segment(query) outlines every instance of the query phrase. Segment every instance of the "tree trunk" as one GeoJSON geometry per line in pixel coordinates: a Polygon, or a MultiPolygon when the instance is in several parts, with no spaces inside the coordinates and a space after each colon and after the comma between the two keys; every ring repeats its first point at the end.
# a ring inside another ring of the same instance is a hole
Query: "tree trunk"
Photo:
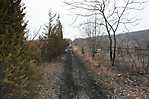
{"type": "Polygon", "coordinates": [[[110,45],[109,45],[110,57],[110,62],[112,63],[113,58],[112,56],[113,52],[112,49],[112,39],[110,35],[109,38],[110,45]]]}
{"type": "Polygon", "coordinates": [[[116,41],[116,37],[114,33],[114,47],[112,60],[112,66],[116,65],[115,64],[116,52],[116,44],[117,46],[116,41]]]}

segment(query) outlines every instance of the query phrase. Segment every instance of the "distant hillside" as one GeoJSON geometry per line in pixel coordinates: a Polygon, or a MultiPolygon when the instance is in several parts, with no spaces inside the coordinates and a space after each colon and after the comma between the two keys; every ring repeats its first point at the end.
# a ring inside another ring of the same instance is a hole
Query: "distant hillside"
{"type": "Polygon", "coordinates": [[[127,38],[130,40],[146,41],[149,41],[149,30],[144,30],[140,31],[130,32],[126,33],[117,35],[117,38],[122,38],[120,39],[127,38]]]}
{"type": "MultiPolygon", "coordinates": [[[[119,34],[117,36],[118,45],[120,46],[123,42],[124,38],[126,40],[124,41],[129,41],[130,42],[131,41],[135,43],[135,41],[140,42],[141,45],[143,41],[148,42],[149,42],[149,28],[148,30],[144,30],[140,31],[131,32],[119,34]]],[[[97,45],[105,47],[108,47],[109,45],[108,38],[107,34],[106,36],[101,36],[97,37],[97,45]]],[[[73,42],[74,44],[78,44],[80,46],[85,46],[91,43],[92,42],[88,39],[90,38],[77,38],[79,39],[75,39],[73,42]]]]}

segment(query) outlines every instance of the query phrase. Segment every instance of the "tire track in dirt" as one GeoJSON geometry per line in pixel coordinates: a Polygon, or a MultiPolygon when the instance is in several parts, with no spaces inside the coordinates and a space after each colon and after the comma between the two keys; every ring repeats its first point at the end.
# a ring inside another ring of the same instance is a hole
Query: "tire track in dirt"
{"type": "Polygon", "coordinates": [[[108,99],[107,96],[108,96],[107,94],[103,92],[102,88],[97,84],[95,79],[91,72],[88,72],[88,71],[84,63],[75,55],[69,54],[67,53],[65,56],[65,64],[64,69],[63,76],[61,84],[60,91],[59,99],[108,99]]]}

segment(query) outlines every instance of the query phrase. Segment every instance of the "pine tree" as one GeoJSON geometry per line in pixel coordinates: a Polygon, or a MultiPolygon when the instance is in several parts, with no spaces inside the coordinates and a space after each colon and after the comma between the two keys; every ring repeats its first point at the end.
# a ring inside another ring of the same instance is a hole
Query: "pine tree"
{"type": "MultiPolygon", "coordinates": [[[[4,46],[4,50],[7,49],[11,52],[11,51],[15,50],[13,49],[11,50],[12,47],[10,45],[15,46],[21,47],[19,46],[22,45],[25,38],[25,36],[24,38],[25,33],[24,31],[27,24],[26,22],[25,24],[23,17],[24,19],[25,13],[23,12],[25,8],[26,7],[22,7],[21,4],[21,0],[2,0],[0,3],[3,6],[0,6],[0,18],[1,16],[0,21],[0,45],[4,45],[4,43],[7,47],[6,49],[4,46]],[[11,47],[8,48],[7,44],[8,45],[11,47]]],[[[8,54],[8,53],[9,52],[5,53],[8,54]]]]}
{"type": "Polygon", "coordinates": [[[57,46],[58,50],[56,51],[58,51],[58,55],[62,54],[63,53],[64,45],[63,36],[62,25],[60,21],[60,17],[58,15],[57,22],[57,28],[56,32],[57,36],[56,34],[57,38],[57,46]]]}
{"type": "Polygon", "coordinates": [[[44,30],[45,30],[45,34],[44,32],[45,35],[43,37],[44,42],[47,43],[44,45],[48,44],[47,45],[46,47],[48,48],[43,48],[41,49],[45,49],[41,51],[45,54],[41,54],[44,55],[43,57],[45,56],[44,60],[52,61],[50,60],[58,56],[59,56],[63,53],[64,45],[63,34],[62,27],[62,23],[61,25],[59,14],[58,16],[55,14],[54,15],[50,9],[49,14],[49,23],[44,30]],[[56,19],[56,15],[57,17],[56,19]]]}
{"type": "Polygon", "coordinates": [[[0,90],[0,96],[4,96],[0,98],[3,99],[8,99],[6,98],[16,99],[21,99],[26,96],[27,96],[29,90],[28,89],[30,83],[31,77],[31,71],[29,62],[30,58],[28,55],[27,48],[23,45],[25,45],[25,29],[27,24],[24,20],[25,13],[24,12],[25,7],[22,7],[21,0],[0,0],[0,63],[1,69],[0,71],[3,71],[3,75],[4,75],[0,81],[0,85],[2,86],[0,90]]]}

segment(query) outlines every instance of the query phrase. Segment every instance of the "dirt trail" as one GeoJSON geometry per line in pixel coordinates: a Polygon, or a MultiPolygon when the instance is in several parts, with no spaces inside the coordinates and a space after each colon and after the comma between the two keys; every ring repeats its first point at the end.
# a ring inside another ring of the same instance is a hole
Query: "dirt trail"
{"type": "Polygon", "coordinates": [[[62,81],[60,89],[60,92],[59,99],[108,99],[108,95],[104,93],[102,89],[99,85],[100,84],[96,84],[96,79],[95,81],[94,77],[91,72],[89,72],[84,63],[75,55],[70,54],[66,54],[65,57],[65,63],[63,75],[62,81]]]}

